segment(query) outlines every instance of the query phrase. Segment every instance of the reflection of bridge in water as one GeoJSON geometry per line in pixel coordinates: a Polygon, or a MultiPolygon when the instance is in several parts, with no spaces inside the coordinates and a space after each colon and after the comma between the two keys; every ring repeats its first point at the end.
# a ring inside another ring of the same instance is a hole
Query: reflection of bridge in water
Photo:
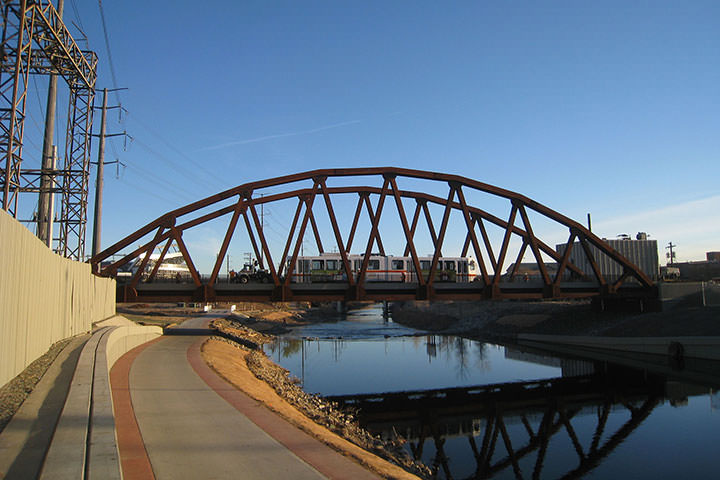
{"type": "MultiPolygon", "coordinates": [[[[516,478],[525,478],[520,462],[526,467],[532,461],[532,478],[541,478],[551,440],[569,441],[577,456],[565,455],[562,478],[578,478],[595,468],[623,442],[669,395],[664,377],[602,363],[595,363],[596,373],[589,375],[446,389],[326,397],[344,406],[358,409],[359,420],[371,431],[388,436],[398,433],[407,439],[414,458],[421,459],[429,441],[435,449],[434,465],[448,478],[453,478],[445,447],[446,440],[459,437],[467,438],[467,452],[475,460],[475,472],[471,478],[487,478],[511,470],[516,478]],[[597,419],[590,438],[585,438],[574,425],[580,417],[593,418],[597,419]],[[623,423],[607,422],[612,412],[614,416],[623,411],[630,416],[623,423]],[[510,427],[523,426],[509,433],[510,427]]],[[[692,387],[679,395],[707,393],[707,388],[695,391],[692,387]]]]}

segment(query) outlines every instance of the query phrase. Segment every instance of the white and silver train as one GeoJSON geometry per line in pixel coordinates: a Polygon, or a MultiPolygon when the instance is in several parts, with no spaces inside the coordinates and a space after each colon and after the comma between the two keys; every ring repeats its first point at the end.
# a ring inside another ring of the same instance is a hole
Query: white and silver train
{"type": "MultiPolygon", "coordinates": [[[[303,256],[297,258],[291,281],[297,283],[316,283],[346,281],[347,278],[341,255],[337,253],[325,253],[315,256],[303,256]]],[[[413,283],[417,282],[414,265],[412,257],[401,257],[373,254],[369,258],[365,282],[398,282],[413,283]]],[[[435,281],[464,283],[473,281],[480,273],[474,258],[470,257],[440,257],[435,275],[435,281]]],[[[362,266],[364,255],[348,254],[348,258],[353,275],[357,276],[362,266]]],[[[432,257],[419,257],[421,273],[427,278],[432,264],[432,257]]]]}

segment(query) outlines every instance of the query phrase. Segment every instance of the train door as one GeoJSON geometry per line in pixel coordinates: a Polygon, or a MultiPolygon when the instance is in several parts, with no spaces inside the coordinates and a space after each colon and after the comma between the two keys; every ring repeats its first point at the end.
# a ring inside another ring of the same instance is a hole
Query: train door
{"type": "Polygon", "coordinates": [[[399,258],[390,258],[390,266],[388,274],[388,280],[394,282],[406,282],[406,260],[399,258]]]}

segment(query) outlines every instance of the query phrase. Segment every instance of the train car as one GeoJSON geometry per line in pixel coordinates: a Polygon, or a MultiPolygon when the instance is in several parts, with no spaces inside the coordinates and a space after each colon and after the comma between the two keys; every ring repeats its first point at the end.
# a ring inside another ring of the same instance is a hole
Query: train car
{"type": "MultiPolygon", "coordinates": [[[[291,281],[297,283],[321,283],[347,281],[347,277],[341,255],[337,253],[325,253],[315,256],[303,256],[297,258],[291,281]]],[[[396,282],[413,283],[417,282],[414,264],[411,257],[386,256],[374,254],[368,259],[368,265],[365,282],[396,282]]],[[[451,282],[464,283],[472,281],[477,277],[477,267],[475,261],[472,257],[440,257],[435,274],[435,282],[451,282]]],[[[352,275],[357,275],[361,269],[364,255],[348,254],[352,275]]],[[[432,257],[419,257],[421,272],[426,279],[432,265],[432,257]]]]}

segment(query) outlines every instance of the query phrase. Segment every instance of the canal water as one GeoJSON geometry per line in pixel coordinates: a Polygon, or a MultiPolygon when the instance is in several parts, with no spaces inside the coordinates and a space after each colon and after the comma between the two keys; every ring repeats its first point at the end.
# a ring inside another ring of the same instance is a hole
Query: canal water
{"type": "Polygon", "coordinates": [[[380,304],[352,311],[335,323],[316,324],[297,329],[265,346],[266,354],[300,380],[304,389],[360,409],[358,417],[366,429],[388,438],[398,434],[406,439],[409,454],[435,469],[438,478],[718,478],[720,471],[720,399],[712,365],[703,367],[711,375],[691,374],[681,365],[636,369],[590,358],[562,357],[515,346],[503,346],[450,336],[434,335],[401,326],[384,316],[380,304]]]}

